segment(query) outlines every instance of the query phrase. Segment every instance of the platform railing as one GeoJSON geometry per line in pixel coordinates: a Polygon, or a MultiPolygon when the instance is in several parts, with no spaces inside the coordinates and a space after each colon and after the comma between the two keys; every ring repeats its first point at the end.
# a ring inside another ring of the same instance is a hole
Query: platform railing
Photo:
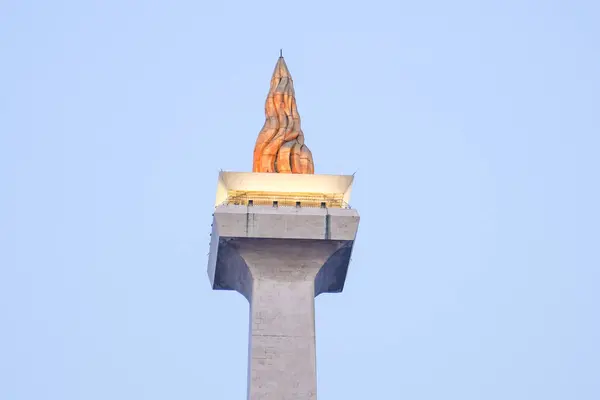
{"type": "Polygon", "coordinates": [[[305,193],[283,193],[261,192],[245,192],[233,191],[228,194],[227,199],[222,203],[228,205],[260,206],[287,207],[333,208],[343,208],[347,209],[351,208],[349,204],[343,201],[343,194],[327,194],[305,193]]]}

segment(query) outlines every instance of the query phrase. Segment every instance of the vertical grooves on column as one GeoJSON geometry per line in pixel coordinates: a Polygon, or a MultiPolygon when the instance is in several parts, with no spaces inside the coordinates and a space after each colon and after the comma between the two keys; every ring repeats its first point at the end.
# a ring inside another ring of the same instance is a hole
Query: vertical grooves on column
{"type": "Polygon", "coordinates": [[[249,234],[249,218],[250,220],[249,206],[247,206],[246,220],[245,233],[247,237],[249,234]]]}
{"type": "Polygon", "coordinates": [[[325,220],[325,239],[331,239],[331,229],[330,225],[331,221],[331,217],[326,208],[327,215],[326,213],[325,220]]]}

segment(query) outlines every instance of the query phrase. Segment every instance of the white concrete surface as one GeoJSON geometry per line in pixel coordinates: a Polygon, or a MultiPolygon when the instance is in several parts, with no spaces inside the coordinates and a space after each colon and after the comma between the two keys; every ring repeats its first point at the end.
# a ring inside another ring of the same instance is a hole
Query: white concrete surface
{"type": "MultiPolygon", "coordinates": [[[[234,290],[247,297],[250,304],[250,333],[248,375],[248,400],[315,400],[317,394],[314,311],[314,297],[321,293],[342,292],[359,221],[358,211],[351,209],[220,205],[215,208],[212,228],[208,272],[213,289],[234,290]]],[[[287,179],[299,175],[269,174],[249,174],[275,176],[287,179]]],[[[316,193],[315,186],[308,185],[303,190],[316,193]]],[[[338,183],[345,182],[351,186],[351,182],[342,176],[338,183]]],[[[239,174],[233,176],[234,180],[245,178],[239,174]]]]}

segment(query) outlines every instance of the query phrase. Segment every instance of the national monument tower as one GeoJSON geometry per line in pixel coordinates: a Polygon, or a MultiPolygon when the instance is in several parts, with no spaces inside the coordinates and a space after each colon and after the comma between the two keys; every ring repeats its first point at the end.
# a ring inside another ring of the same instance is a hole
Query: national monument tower
{"type": "Polygon", "coordinates": [[[316,368],[314,298],[321,293],[333,293],[342,291],[359,222],[358,212],[348,206],[354,176],[314,174],[313,156],[305,143],[296,106],[293,82],[284,59],[280,56],[275,68],[265,106],[266,121],[256,141],[253,160],[253,172],[219,172],[208,264],[208,275],[213,289],[234,290],[246,297],[250,306],[248,378],[248,400],[316,400],[316,368]]]}

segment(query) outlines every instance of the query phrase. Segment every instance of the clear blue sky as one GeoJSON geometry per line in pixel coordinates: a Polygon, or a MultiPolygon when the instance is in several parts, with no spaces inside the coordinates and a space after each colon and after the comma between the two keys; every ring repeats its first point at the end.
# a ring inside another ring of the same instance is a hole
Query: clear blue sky
{"type": "Polygon", "coordinates": [[[317,173],[357,173],[352,205],[360,211],[362,220],[345,291],[339,295],[321,295],[316,302],[319,399],[502,400],[596,400],[600,398],[600,160],[600,3],[596,1],[423,1],[355,2],[51,1],[1,1],[0,6],[0,400],[245,399],[249,308],[241,294],[210,291],[206,273],[209,232],[218,169],[250,171],[254,141],[264,121],[263,103],[281,46],[293,76],[307,144],[313,152],[317,173]]]}

